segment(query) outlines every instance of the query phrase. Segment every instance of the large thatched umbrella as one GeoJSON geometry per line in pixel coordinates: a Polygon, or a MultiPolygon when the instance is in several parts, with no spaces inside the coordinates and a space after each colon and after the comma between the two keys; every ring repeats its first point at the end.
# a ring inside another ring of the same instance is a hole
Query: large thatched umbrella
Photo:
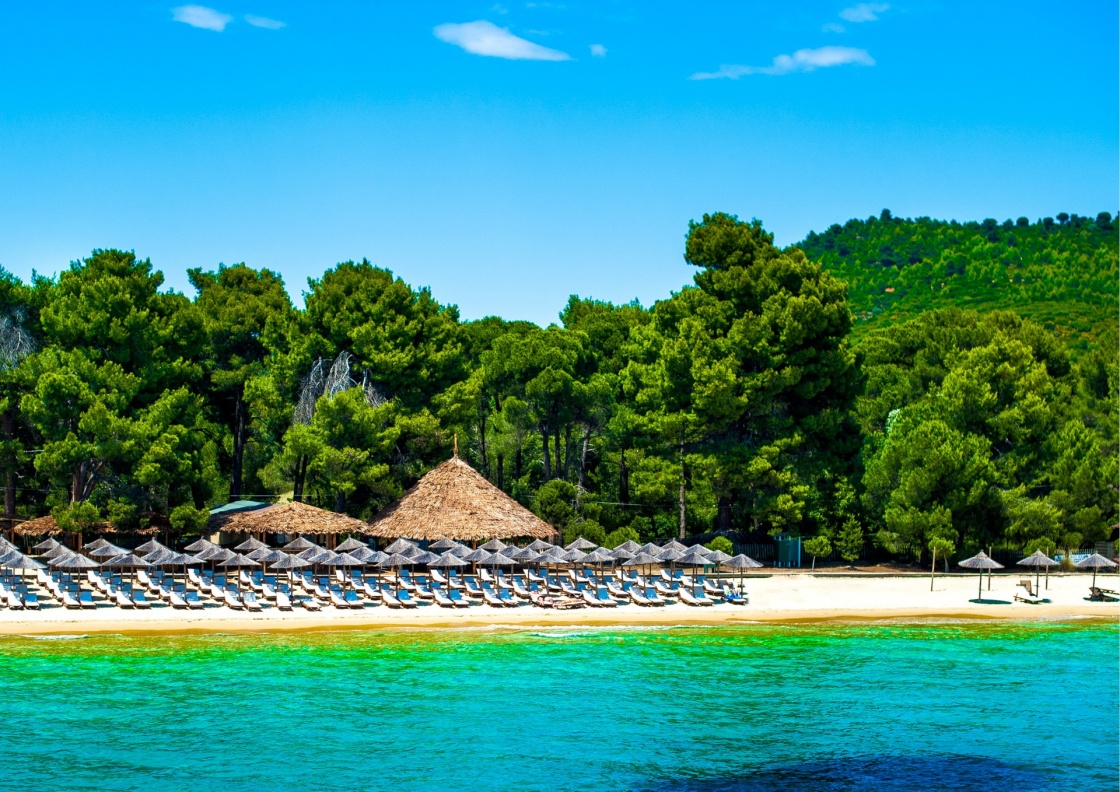
{"type": "Polygon", "coordinates": [[[396,502],[374,517],[368,529],[372,535],[385,538],[407,537],[420,540],[448,538],[463,542],[497,538],[506,540],[521,537],[552,539],[557,533],[552,527],[493,485],[461,459],[455,456],[426,474],[396,502]]]}
{"type": "Polygon", "coordinates": [[[100,559],[105,558],[110,558],[129,554],[127,550],[111,544],[106,541],[103,545],[88,551],[88,555],[94,558],[100,559]]]}
{"type": "Polygon", "coordinates": [[[1095,580],[1098,568],[1113,568],[1118,565],[1114,562],[1098,553],[1094,553],[1076,564],[1078,568],[1093,568],[1093,578],[1092,587],[1095,587],[1095,580]]]}
{"type": "MultiPolygon", "coordinates": [[[[135,583],[135,570],[143,568],[148,568],[150,565],[146,560],[132,553],[127,553],[114,555],[101,563],[102,568],[119,569],[127,569],[131,570],[130,583],[130,589],[134,587],[135,583]]],[[[102,551],[108,548],[101,548],[102,551]]]]}
{"type": "Polygon", "coordinates": [[[1051,566],[1057,566],[1058,562],[1049,557],[1040,550],[1036,550],[1033,554],[1017,562],[1017,565],[1030,567],[1034,567],[1036,571],[1035,591],[1038,591],[1040,571],[1043,567],[1047,567],[1047,581],[1048,579],[1048,568],[1051,566]]]}
{"type": "Polygon", "coordinates": [[[386,568],[393,569],[395,573],[397,587],[396,590],[399,595],[400,589],[400,575],[399,570],[405,566],[410,566],[415,563],[412,558],[399,553],[395,553],[385,557],[377,565],[381,568],[386,568]]]}
{"type": "Polygon", "coordinates": [[[17,550],[12,550],[3,555],[0,555],[0,569],[7,569],[20,572],[20,576],[21,584],[23,584],[23,570],[36,570],[45,568],[43,564],[17,550]]]}
{"type": "Polygon", "coordinates": [[[268,545],[254,537],[250,536],[249,538],[232,548],[239,553],[245,554],[251,551],[263,549],[269,549],[268,545]]]}
{"type": "Polygon", "coordinates": [[[974,568],[979,570],[978,602],[982,601],[983,579],[984,570],[1001,569],[1005,567],[992,559],[982,551],[975,556],[959,562],[959,566],[966,568],[974,568]]]}
{"type": "Polygon", "coordinates": [[[349,537],[335,548],[335,552],[344,553],[363,548],[369,550],[368,545],[361,541],[353,537],[349,537]]]}
{"type": "Polygon", "coordinates": [[[597,547],[597,545],[581,536],[564,547],[564,549],[569,551],[576,550],[585,551],[593,549],[597,547]]]}
{"type": "Polygon", "coordinates": [[[184,547],[184,551],[190,553],[197,553],[212,548],[217,547],[217,545],[209,540],[204,538],[200,538],[184,547]]]}
{"type": "Polygon", "coordinates": [[[539,553],[546,551],[554,547],[554,545],[542,539],[534,539],[534,541],[529,544],[526,549],[532,550],[539,553]]]}
{"type": "Polygon", "coordinates": [[[319,535],[364,534],[368,532],[368,526],[360,520],[297,501],[289,501],[250,511],[239,512],[225,522],[223,529],[228,532],[255,534],[272,533],[292,535],[305,534],[319,535]]]}
{"type": "Polygon", "coordinates": [[[154,538],[152,538],[135,548],[134,552],[144,556],[155,551],[164,550],[169,550],[167,547],[154,538]]]}
{"type": "Polygon", "coordinates": [[[444,551],[449,550],[456,546],[458,543],[450,538],[444,537],[429,544],[429,549],[443,552],[444,551]]]}
{"type": "Polygon", "coordinates": [[[51,537],[32,546],[31,549],[37,553],[41,553],[56,549],[62,545],[56,540],[51,537]]]}
{"type": "Polygon", "coordinates": [[[385,552],[391,555],[395,553],[403,553],[418,547],[416,543],[403,538],[398,538],[387,547],[385,548],[385,552]]]}
{"type": "Polygon", "coordinates": [[[318,545],[305,537],[300,536],[283,546],[282,550],[292,553],[299,553],[306,550],[314,548],[323,549],[318,545]]]}

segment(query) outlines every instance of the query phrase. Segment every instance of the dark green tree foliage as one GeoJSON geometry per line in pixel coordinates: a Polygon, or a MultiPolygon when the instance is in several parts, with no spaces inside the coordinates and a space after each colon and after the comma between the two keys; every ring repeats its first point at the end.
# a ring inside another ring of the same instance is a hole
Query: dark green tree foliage
{"type": "Polygon", "coordinates": [[[1116,327],[1116,287],[1118,276],[1118,237],[1113,217],[1106,211],[1093,218],[1062,214],[1067,219],[1056,226],[1050,217],[1031,224],[1026,217],[1016,221],[949,222],[920,217],[912,220],[893,217],[885,209],[881,216],[834,225],[822,233],[811,233],[798,246],[830,273],[848,284],[857,337],[876,327],[895,324],[929,310],[952,307],[981,310],[1010,309],[1056,333],[1077,353],[1097,348],[1116,327]]]}
{"type": "Polygon", "coordinates": [[[886,213],[810,235],[802,246],[779,250],[761,224],[714,213],[691,225],[684,247],[695,283],[648,309],[573,296],[549,328],[492,317],[460,324],[457,310],[367,262],[343,262],[309,283],[305,310],[294,310],[277,275],[243,265],[190,270],[196,300],[162,290],[163,276],[131,253],[98,250],[57,277],[26,285],[0,272],[0,453],[7,517],[54,513],[70,531],[163,524],[180,534],[202,530],[207,508],[239,494],[290,496],[367,519],[450,454],[454,435],[462,458],[571,538],[611,545],[732,529],[802,534],[854,564],[865,550],[865,538],[904,557],[972,551],[979,546],[1052,549],[1096,542],[1116,520],[1120,410],[1116,321],[1117,244],[1112,215],[962,224],[898,219],[886,213]]]}
{"type": "Polygon", "coordinates": [[[294,313],[281,277],[267,269],[255,270],[242,263],[231,267],[219,266],[218,272],[204,272],[199,268],[188,270],[188,277],[198,293],[195,303],[202,320],[208,343],[204,348],[209,352],[205,359],[211,390],[210,402],[215,411],[215,418],[228,429],[229,500],[241,499],[246,446],[253,432],[250,409],[246,397],[246,382],[266,373],[266,361],[271,351],[281,347],[294,313]]]}

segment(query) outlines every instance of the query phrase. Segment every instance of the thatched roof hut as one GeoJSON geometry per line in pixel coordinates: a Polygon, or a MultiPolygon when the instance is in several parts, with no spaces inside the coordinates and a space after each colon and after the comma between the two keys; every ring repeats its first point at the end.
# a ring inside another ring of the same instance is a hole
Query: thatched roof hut
{"type": "Polygon", "coordinates": [[[460,541],[474,541],[493,538],[506,539],[525,537],[552,539],[558,534],[555,529],[493,485],[461,459],[456,456],[430,471],[398,500],[373,518],[367,533],[383,538],[405,537],[420,540],[448,538],[460,541]]]}
{"type": "Polygon", "coordinates": [[[50,515],[31,519],[18,524],[13,529],[16,534],[24,536],[48,536],[60,533],[62,530],[54,517],[50,515]]]}
{"type": "Polygon", "coordinates": [[[334,535],[341,533],[369,534],[369,526],[362,521],[340,513],[333,512],[300,502],[290,501],[250,511],[244,511],[231,516],[222,527],[224,531],[250,534],[259,533],[334,535]]]}

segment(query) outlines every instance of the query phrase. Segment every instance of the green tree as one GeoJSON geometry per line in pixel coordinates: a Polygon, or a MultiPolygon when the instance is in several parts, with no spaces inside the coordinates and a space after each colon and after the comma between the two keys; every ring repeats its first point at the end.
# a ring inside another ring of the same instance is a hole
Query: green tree
{"type": "Polygon", "coordinates": [[[705,546],[710,550],[715,551],[719,551],[729,555],[734,554],[734,547],[730,539],[724,536],[717,536],[705,546]]]}
{"type": "Polygon", "coordinates": [[[823,534],[818,535],[804,541],[803,546],[804,551],[812,556],[812,569],[815,569],[815,563],[818,557],[831,555],[832,549],[832,545],[827,535],[823,534]]]}
{"type": "Polygon", "coordinates": [[[938,554],[940,554],[947,569],[948,559],[955,549],[954,543],[949,539],[939,536],[932,536],[928,543],[928,547],[931,552],[931,591],[933,591],[936,565],[938,554]]]}
{"type": "Polygon", "coordinates": [[[853,517],[847,517],[837,537],[836,544],[842,559],[853,565],[859,558],[863,551],[864,541],[864,535],[862,527],[858,520],[853,517]]]}

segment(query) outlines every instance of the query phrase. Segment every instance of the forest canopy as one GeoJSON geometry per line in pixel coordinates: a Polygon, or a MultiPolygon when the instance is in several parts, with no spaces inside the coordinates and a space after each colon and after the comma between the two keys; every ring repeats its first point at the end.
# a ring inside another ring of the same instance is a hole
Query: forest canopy
{"type": "Polygon", "coordinates": [[[364,519],[373,516],[457,447],[483,475],[565,533],[605,544],[725,533],[815,536],[851,555],[864,545],[911,557],[929,547],[1069,548],[1103,539],[1118,517],[1117,232],[1111,214],[965,223],[895,218],[886,210],[879,217],[848,221],[782,250],[760,223],[717,212],[689,224],[683,249],[694,283],[648,307],[572,296],[550,327],[492,317],[464,322],[456,309],[365,260],[339,263],[308,283],[302,311],[294,307],[278,273],[241,264],[188,271],[195,298],[167,291],[154,264],[122,250],[97,250],[53,278],[0,276],[0,456],[9,521],[51,513],[66,531],[134,530],[154,525],[184,536],[202,531],[209,508],[229,500],[294,498],[364,519]]]}

